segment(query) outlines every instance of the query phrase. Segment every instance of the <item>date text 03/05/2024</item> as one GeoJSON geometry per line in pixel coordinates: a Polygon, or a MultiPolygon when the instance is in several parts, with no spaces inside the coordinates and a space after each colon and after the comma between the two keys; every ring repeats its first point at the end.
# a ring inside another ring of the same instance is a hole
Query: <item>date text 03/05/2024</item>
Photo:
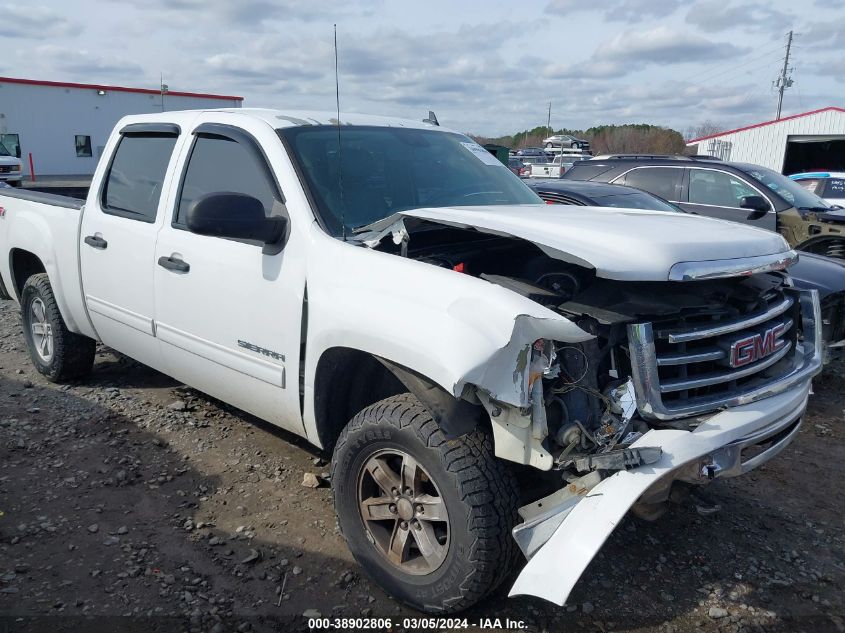
{"type": "MultiPolygon", "coordinates": [[[[463,630],[472,628],[476,629],[500,631],[523,631],[525,626],[524,621],[507,618],[482,618],[475,622],[471,622],[466,618],[419,617],[421,618],[403,618],[401,622],[402,629],[411,631],[428,630],[463,630]]],[[[375,631],[392,631],[399,622],[394,622],[392,618],[308,618],[308,630],[354,630],[371,629],[375,631]]]]}

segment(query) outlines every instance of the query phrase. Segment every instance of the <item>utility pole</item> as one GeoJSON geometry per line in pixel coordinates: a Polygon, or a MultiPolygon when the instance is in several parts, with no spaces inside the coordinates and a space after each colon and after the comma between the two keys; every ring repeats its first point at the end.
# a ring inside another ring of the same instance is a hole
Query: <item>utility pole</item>
{"type": "Polygon", "coordinates": [[[548,110],[547,127],[549,131],[549,135],[551,135],[552,131],[550,123],[551,109],[551,100],[549,103],[548,110]]]}
{"type": "Polygon", "coordinates": [[[776,120],[781,119],[781,113],[784,93],[786,89],[792,86],[793,82],[791,77],[786,74],[792,70],[789,66],[789,60],[793,35],[793,31],[789,31],[783,68],[780,76],[776,81],[774,85],[777,87],[779,95],[776,120]]]}
{"type": "Polygon", "coordinates": [[[164,84],[163,79],[163,73],[160,76],[160,83],[161,105],[161,111],[164,112],[165,110],[164,95],[168,92],[169,88],[167,84],[164,84]]]}

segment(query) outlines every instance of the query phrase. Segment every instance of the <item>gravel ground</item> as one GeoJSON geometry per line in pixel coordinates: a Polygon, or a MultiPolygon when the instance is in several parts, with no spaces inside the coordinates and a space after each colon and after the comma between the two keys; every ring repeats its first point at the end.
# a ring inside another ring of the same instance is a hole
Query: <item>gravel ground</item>
{"type": "MultiPolygon", "coordinates": [[[[303,442],[101,347],[93,376],[79,384],[52,386],[31,368],[14,303],[0,304],[0,631],[289,631],[304,628],[302,614],[334,617],[389,616],[396,622],[415,613],[395,603],[360,573],[338,533],[331,504],[326,457],[303,442]],[[303,486],[304,475],[316,475],[317,488],[303,486]]],[[[715,482],[707,491],[721,510],[706,515],[693,503],[679,506],[654,524],[627,517],[586,572],[563,609],[529,598],[506,599],[506,588],[464,616],[473,624],[489,617],[519,621],[530,631],[744,632],[767,631],[845,631],[845,425],[845,365],[835,363],[817,381],[809,412],[797,441],[777,459],[743,478],[715,482]]]]}

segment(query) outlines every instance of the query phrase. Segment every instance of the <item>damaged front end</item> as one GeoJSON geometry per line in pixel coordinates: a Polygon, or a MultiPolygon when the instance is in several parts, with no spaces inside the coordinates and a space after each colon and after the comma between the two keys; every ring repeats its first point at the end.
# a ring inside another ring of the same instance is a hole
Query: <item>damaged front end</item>
{"type": "MultiPolygon", "coordinates": [[[[551,469],[560,473],[562,487],[520,508],[521,522],[512,533],[529,562],[511,590],[511,595],[532,594],[562,605],[585,567],[629,509],[647,520],[659,517],[673,498],[718,477],[736,477],[768,461],[789,444],[798,432],[812,377],[821,367],[821,314],[816,291],[797,292],[769,274],[758,278],[742,278],[679,286],[670,294],[668,285],[622,288],[601,280],[559,309],[596,338],[575,345],[536,341],[532,348],[530,406],[521,413],[531,420],[532,440],[547,431],[544,442],[552,459],[551,469]]],[[[511,425],[518,415],[480,395],[498,438],[503,432],[500,419],[511,425]]]]}
{"type": "Polygon", "coordinates": [[[576,343],[541,338],[524,344],[522,353],[511,357],[515,385],[521,385],[527,400],[519,405],[503,402],[477,382],[475,394],[491,418],[497,456],[555,473],[560,485],[519,509],[522,522],[512,532],[528,561],[510,594],[530,594],[563,604],[585,567],[629,509],[642,518],[655,519],[667,509],[669,501],[719,477],[738,476],[766,462],[786,447],[798,433],[812,378],[821,368],[821,314],[816,291],[796,291],[778,272],[759,275],[681,283],[629,283],[596,279],[553,308],[593,337],[576,343]]]}
{"type": "MultiPolygon", "coordinates": [[[[536,497],[519,511],[522,521],[512,533],[528,561],[510,594],[531,594],[562,604],[587,565],[628,510],[656,519],[679,488],[749,471],[781,451],[797,433],[812,378],[821,368],[821,319],[817,292],[794,290],[782,270],[795,260],[791,251],[729,260],[694,262],[667,267],[661,280],[631,281],[625,271],[600,270],[588,260],[492,229],[477,230],[439,218],[430,222],[416,218],[413,223],[392,219],[364,230],[358,239],[369,247],[473,277],[508,290],[548,310],[515,315],[509,342],[461,377],[452,392],[463,401],[483,407],[491,422],[496,456],[547,472],[537,478],[536,497]]],[[[454,302],[449,312],[467,322],[484,322],[474,306],[454,302]]]]}

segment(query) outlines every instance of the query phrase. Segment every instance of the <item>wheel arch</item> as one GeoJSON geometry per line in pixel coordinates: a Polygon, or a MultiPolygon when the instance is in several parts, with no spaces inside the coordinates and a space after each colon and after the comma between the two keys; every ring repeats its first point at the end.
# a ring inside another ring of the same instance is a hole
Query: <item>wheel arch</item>
{"type": "Polygon", "coordinates": [[[335,347],[323,350],[316,367],[313,391],[313,409],[317,443],[325,449],[330,451],[345,425],[360,411],[380,400],[405,392],[411,392],[429,412],[447,437],[456,437],[471,431],[483,417],[483,408],[455,397],[432,380],[400,364],[365,351],[346,347],[335,347]]]}
{"type": "Polygon", "coordinates": [[[19,302],[25,282],[33,275],[48,272],[41,258],[34,253],[28,250],[19,248],[12,248],[9,254],[9,267],[11,274],[11,289],[19,302]]]}

